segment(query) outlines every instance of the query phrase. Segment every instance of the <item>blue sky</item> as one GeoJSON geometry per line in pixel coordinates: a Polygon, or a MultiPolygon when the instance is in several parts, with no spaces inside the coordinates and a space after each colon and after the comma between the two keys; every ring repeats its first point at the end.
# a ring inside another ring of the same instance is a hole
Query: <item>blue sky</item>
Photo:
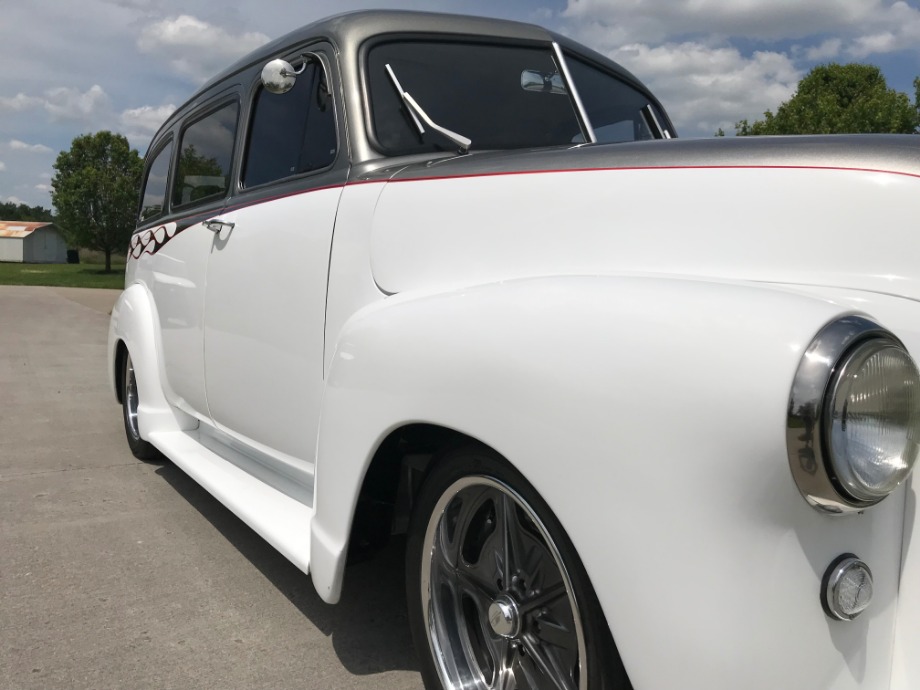
{"type": "Polygon", "coordinates": [[[920,74],[920,0],[534,0],[465,0],[237,0],[232,5],[206,0],[0,0],[0,195],[0,200],[50,207],[49,185],[55,156],[78,135],[108,129],[125,134],[142,154],[158,125],[206,79],[253,48],[298,26],[341,11],[383,7],[474,14],[533,22],[561,32],[619,61],[652,88],[666,106],[682,137],[710,136],[721,126],[730,134],[737,119],[756,119],[791,96],[799,79],[814,65],[829,62],[864,62],[880,65],[891,86],[913,97],[912,80],[920,74]]]}

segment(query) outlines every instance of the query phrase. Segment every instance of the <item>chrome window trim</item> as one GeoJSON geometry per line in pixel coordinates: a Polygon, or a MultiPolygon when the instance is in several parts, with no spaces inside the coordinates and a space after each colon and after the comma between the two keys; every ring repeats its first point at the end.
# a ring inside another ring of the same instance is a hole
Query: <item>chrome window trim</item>
{"type": "Polygon", "coordinates": [[[790,468],[797,487],[809,505],[822,512],[838,515],[862,511],[879,501],[860,501],[848,495],[832,472],[824,432],[826,425],[825,404],[829,390],[843,358],[856,346],[870,339],[882,339],[903,348],[902,343],[886,329],[864,316],[849,315],[828,323],[815,337],[803,355],[794,378],[787,411],[787,449],[790,468]]]}
{"type": "Polygon", "coordinates": [[[552,46],[553,52],[562,72],[576,106],[578,114],[582,121],[585,130],[586,138],[588,143],[597,143],[597,138],[585,108],[578,92],[577,87],[569,71],[567,63],[563,52],[560,46],[557,42],[553,41],[552,46]]]}

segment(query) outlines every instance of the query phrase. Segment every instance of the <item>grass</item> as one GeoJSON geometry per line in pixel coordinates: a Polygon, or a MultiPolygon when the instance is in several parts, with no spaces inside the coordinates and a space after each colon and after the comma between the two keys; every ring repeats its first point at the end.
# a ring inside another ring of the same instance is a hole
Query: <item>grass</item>
{"type": "Polygon", "coordinates": [[[112,256],[112,273],[104,273],[104,257],[101,253],[80,251],[81,264],[29,264],[0,262],[0,285],[22,285],[118,289],[124,289],[125,258],[120,256],[112,256]]]}

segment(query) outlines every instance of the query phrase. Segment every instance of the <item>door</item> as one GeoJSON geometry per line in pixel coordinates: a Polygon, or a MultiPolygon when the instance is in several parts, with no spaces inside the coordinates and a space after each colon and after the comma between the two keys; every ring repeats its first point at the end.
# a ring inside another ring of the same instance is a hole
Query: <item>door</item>
{"type": "Polygon", "coordinates": [[[208,266],[204,324],[206,390],[212,420],[221,431],[261,453],[312,463],[323,387],[323,353],[327,274],[333,229],[339,197],[347,175],[347,158],[339,155],[335,109],[323,63],[314,54],[307,61],[292,90],[279,96],[259,87],[255,92],[240,173],[241,191],[219,218],[208,266]]]}
{"type": "Polygon", "coordinates": [[[141,222],[148,226],[132,238],[132,257],[138,260],[137,277],[148,285],[154,299],[159,320],[166,394],[171,403],[186,412],[203,419],[208,417],[204,372],[203,324],[207,267],[214,237],[201,222],[220,212],[226,202],[240,104],[234,92],[211,100],[189,116],[180,133],[173,169],[171,189],[166,186],[174,149],[172,137],[159,147],[149,164],[142,202],[141,222]],[[168,203],[170,214],[163,216],[168,203]]]}

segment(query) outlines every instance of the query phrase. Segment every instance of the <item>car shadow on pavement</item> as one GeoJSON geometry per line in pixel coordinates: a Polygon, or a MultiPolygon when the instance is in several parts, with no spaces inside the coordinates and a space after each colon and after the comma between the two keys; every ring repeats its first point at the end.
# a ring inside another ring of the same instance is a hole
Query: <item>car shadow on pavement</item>
{"type": "Polygon", "coordinates": [[[293,604],[325,635],[331,636],[334,650],[344,667],[354,675],[367,675],[396,670],[419,670],[410,635],[405,601],[404,538],[397,537],[373,559],[346,567],[342,598],[336,606],[325,603],[316,592],[310,578],[293,565],[249,527],[177,467],[165,460],[156,472],[199,512],[293,604]]]}

